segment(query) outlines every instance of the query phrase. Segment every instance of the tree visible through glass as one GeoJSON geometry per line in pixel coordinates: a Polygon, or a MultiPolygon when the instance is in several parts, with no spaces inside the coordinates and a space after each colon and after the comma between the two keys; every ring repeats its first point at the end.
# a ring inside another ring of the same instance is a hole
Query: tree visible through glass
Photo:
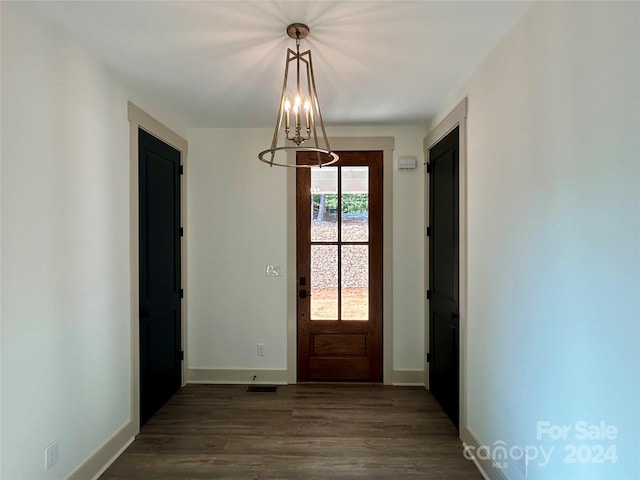
{"type": "Polygon", "coordinates": [[[340,167],[311,167],[311,320],[338,320],[365,321],[369,319],[369,174],[367,166],[342,166],[340,167]]]}

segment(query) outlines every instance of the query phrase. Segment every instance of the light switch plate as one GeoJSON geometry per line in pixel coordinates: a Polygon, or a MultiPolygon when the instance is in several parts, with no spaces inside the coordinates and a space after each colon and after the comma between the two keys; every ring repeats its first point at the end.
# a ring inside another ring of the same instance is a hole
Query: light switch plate
{"type": "Polygon", "coordinates": [[[281,274],[281,269],[279,265],[267,265],[266,268],[266,276],[280,276],[281,274]]]}

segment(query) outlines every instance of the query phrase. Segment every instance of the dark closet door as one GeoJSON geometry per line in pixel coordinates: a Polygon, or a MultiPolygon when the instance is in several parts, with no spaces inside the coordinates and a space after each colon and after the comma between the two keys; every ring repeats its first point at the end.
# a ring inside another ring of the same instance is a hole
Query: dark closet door
{"type": "Polygon", "coordinates": [[[458,428],[459,390],[459,321],[458,317],[459,299],[459,180],[459,136],[457,127],[429,150],[430,193],[429,238],[429,336],[430,342],[429,381],[431,391],[453,422],[458,428]]]}
{"type": "Polygon", "coordinates": [[[139,236],[140,376],[140,421],[142,426],[181,386],[181,261],[180,224],[180,152],[140,128],[139,133],[139,236]]]}

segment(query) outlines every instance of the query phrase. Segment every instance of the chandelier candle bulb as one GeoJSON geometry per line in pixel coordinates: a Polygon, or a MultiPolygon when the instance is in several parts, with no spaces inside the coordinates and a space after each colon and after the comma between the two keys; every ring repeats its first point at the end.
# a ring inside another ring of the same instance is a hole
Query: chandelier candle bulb
{"type": "Polygon", "coordinates": [[[296,139],[293,140],[297,143],[299,142],[295,141],[299,138],[300,127],[301,125],[300,110],[300,100],[299,96],[297,96],[295,102],[294,109],[296,116],[296,139]]]}
{"type": "Polygon", "coordinates": [[[289,101],[290,100],[285,100],[285,106],[284,104],[285,112],[285,127],[286,133],[288,133],[290,129],[290,111],[291,105],[289,101]]]}

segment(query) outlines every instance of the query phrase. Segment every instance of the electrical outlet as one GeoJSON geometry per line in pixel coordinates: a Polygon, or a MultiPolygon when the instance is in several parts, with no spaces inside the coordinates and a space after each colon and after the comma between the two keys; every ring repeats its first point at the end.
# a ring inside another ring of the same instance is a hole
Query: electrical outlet
{"type": "Polygon", "coordinates": [[[45,469],[48,470],[52,468],[53,466],[57,464],[59,457],[59,447],[58,440],[56,440],[45,449],[45,469]]]}
{"type": "Polygon", "coordinates": [[[257,346],[257,355],[260,356],[265,356],[266,354],[266,344],[258,343],[257,346]]]}

